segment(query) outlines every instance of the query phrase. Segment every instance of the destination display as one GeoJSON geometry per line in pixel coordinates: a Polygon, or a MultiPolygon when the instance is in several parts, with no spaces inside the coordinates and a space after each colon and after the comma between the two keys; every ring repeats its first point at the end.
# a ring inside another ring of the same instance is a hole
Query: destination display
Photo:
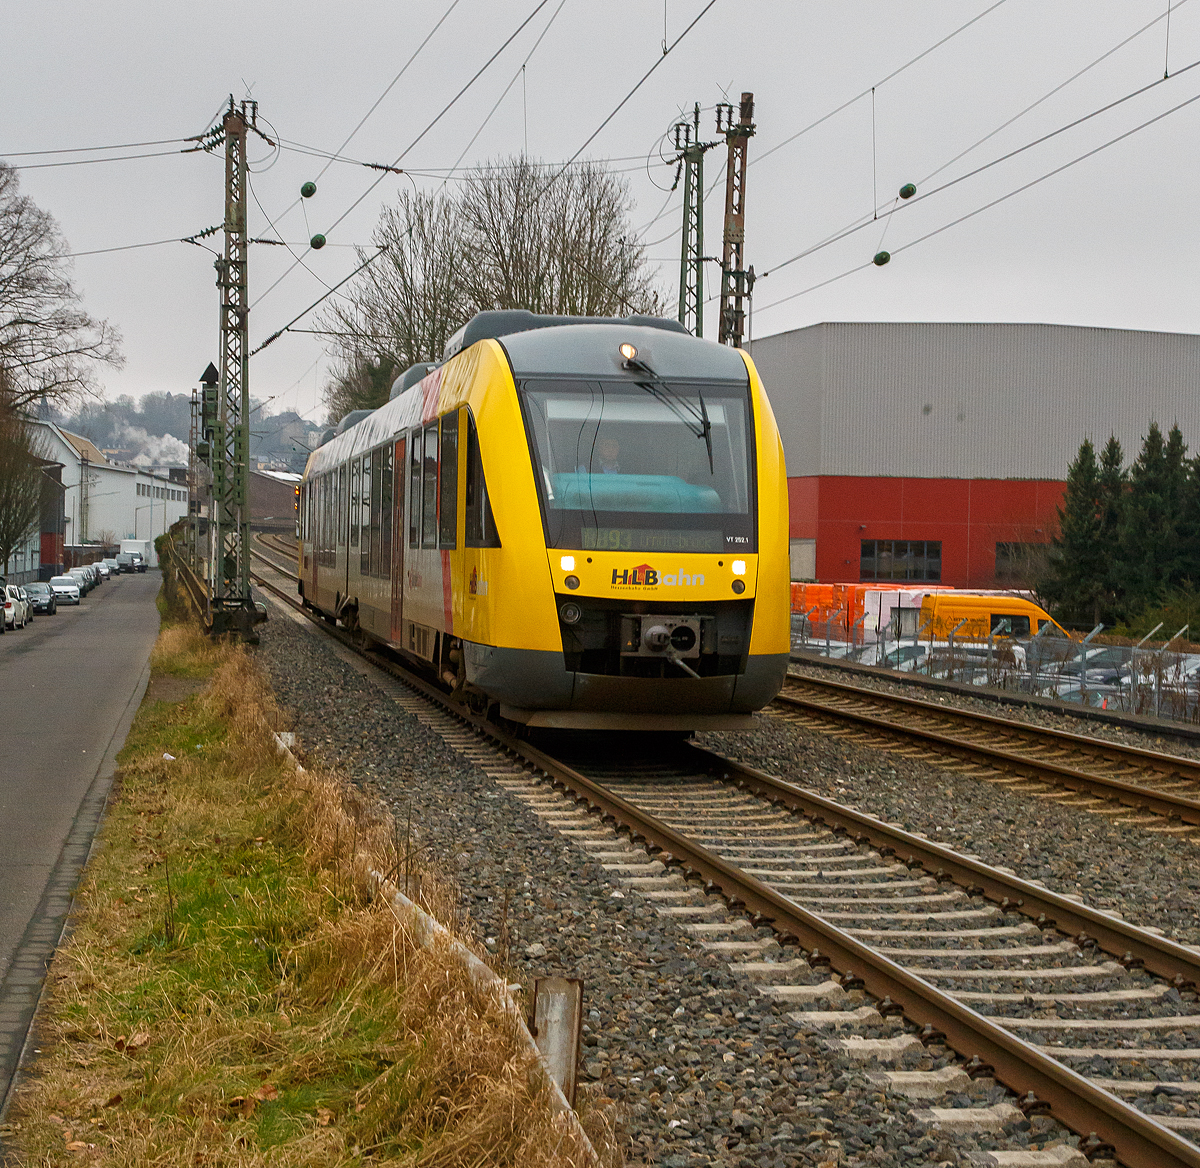
{"type": "Polygon", "coordinates": [[[658,528],[643,528],[631,529],[582,526],[581,549],[588,550],[643,552],[719,553],[725,550],[724,533],[719,530],[697,530],[658,528]]]}

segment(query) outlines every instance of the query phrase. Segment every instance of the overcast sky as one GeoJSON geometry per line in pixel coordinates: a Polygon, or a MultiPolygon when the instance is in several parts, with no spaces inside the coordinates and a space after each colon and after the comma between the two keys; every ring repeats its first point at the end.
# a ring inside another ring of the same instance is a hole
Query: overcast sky
{"type": "MultiPolygon", "coordinates": [[[[717,0],[584,152],[626,174],[635,206],[633,215],[672,304],[677,295],[680,210],[658,145],[680,113],[700,101],[705,135],[713,135],[713,103],[753,90],[758,131],[750,146],[746,258],[759,273],[752,330],[758,337],[825,320],[1014,320],[1200,332],[1200,100],[931,239],[920,239],[1199,94],[1200,24],[1200,0],[1172,0],[1155,0],[717,0]],[[1150,90],[938,194],[935,188],[1145,86],[1150,90]],[[1148,30],[956,162],[955,157],[1154,20],[1148,30]],[[864,218],[869,226],[785,267],[781,263],[864,218]],[[975,17],[980,19],[896,75],[888,76],[975,17]],[[918,184],[918,199],[898,205],[895,194],[906,181],[918,184]],[[815,128],[780,144],[873,86],[877,87],[815,128]],[[869,263],[881,246],[895,255],[885,268],[869,263]]],[[[0,0],[6,63],[0,75],[0,156],[21,167],[87,157],[25,153],[184,138],[207,129],[229,93],[256,98],[266,132],[317,151],[336,151],[453,1],[211,4],[0,0]]],[[[269,218],[300,256],[311,233],[325,231],[330,244],[270,288],[295,262],[282,246],[252,249],[251,344],[257,344],[352,270],[385,201],[410,184],[434,190],[465,149],[464,166],[521,152],[553,162],[572,156],[658,58],[673,40],[706,8],[701,0],[550,0],[450,111],[410,152],[409,144],[535,8],[539,0],[458,0],[447,19],[343,151],[358,162],[402,162],[415,176],[387,175],[337,227],[331,227],[379,176],[378,172],[309,155],[252,142],[251,232],[269,235],[269,218]],[[469,149],[468,144],[543,32],[528,66],[469,149]],[[295,206],[305,180],[318,180],[317,196],[295,206]]],[[[122,329],[127,365],[102,376],[109,395],[189,391],[217,349],[217,296],[210,252],[179,243],[78,257],[74,273],[90,311],[122,329]]],[[[77,252],[179,238],[221,221],[222,158],[191,152],[119,162],[22,169],[22,189],[53,214],[77,252]]],[[[318,336],[286,335],[251,362],[252,393],[317,418],[327,364],[318,336]]],[[[706,201],[707,253],[720,255],[724,181],[706,201]]],[[[706,156],[707,185],[723,174],[724,149],[706,156]]]]}

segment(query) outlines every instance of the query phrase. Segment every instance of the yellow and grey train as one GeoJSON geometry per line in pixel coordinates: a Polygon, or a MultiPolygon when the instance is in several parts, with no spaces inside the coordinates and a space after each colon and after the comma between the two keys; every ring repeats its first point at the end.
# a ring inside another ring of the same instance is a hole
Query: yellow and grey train
{"type": "Polygon", "coordinates": [[[415,366],[397,381],[388,404],[356,419],[310,455],[299,497],[299,589],[306,605],[429,670],[439,682],[500,719],[540,727],[681,731],[740,728],[780,690],[789,653],[788,503],[783,449],[767,396],[747,353],[690,336],[678,323],[648,317],[596,318],[538,316],[521,310],[480,312],[451,338],[440,365],[415,366]]]}

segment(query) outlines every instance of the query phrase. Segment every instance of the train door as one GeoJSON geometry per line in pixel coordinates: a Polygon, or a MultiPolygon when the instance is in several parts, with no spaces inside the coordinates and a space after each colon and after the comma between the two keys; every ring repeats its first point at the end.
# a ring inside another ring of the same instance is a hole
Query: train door
{"type": "Polygon", "coordinates": [[[306,531],[306,542],[310,550],[311,568],[311,591],[307,598],[316,604],[317,597],[318,565],[320,543],[319,538],[319,501],[323,492],[320,486],[321,478],[318,476],[309,480],[306,489],[304,510],[306,531]]]}
{"type": "Polygon", "coordinates": [[[393,505],[390,520],[392,524],[391,591],[390,632],[389,640],[397,644],[401,638],[401,632],[405,535],[405,509],[407,473],[405,460],[406,448],[406,438],[400,438],[395,443],[393,465],[393,505]]]}

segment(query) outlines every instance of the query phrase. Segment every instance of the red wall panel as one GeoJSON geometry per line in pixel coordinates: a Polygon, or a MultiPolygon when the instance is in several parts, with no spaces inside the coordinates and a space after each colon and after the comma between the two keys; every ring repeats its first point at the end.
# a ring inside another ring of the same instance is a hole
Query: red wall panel
{"type": "Polygon", "coordinates": [[[823,476],[789,481],[789,493],[793,503],[792,538],[816,538],[818,581],[858,581],[861,539],[904,539],[941,540],[942,546],[942,582],[960,587],[984,587],[994,584],[996,542],[1048,543],[1057,527],[1057,513],[1065,483],[1045,480],[969,480],[823,476]],[[798,514],[798,499],[809,508],[798,514]],[[815,533],[811,518],[815,509],[815,533]]]}

